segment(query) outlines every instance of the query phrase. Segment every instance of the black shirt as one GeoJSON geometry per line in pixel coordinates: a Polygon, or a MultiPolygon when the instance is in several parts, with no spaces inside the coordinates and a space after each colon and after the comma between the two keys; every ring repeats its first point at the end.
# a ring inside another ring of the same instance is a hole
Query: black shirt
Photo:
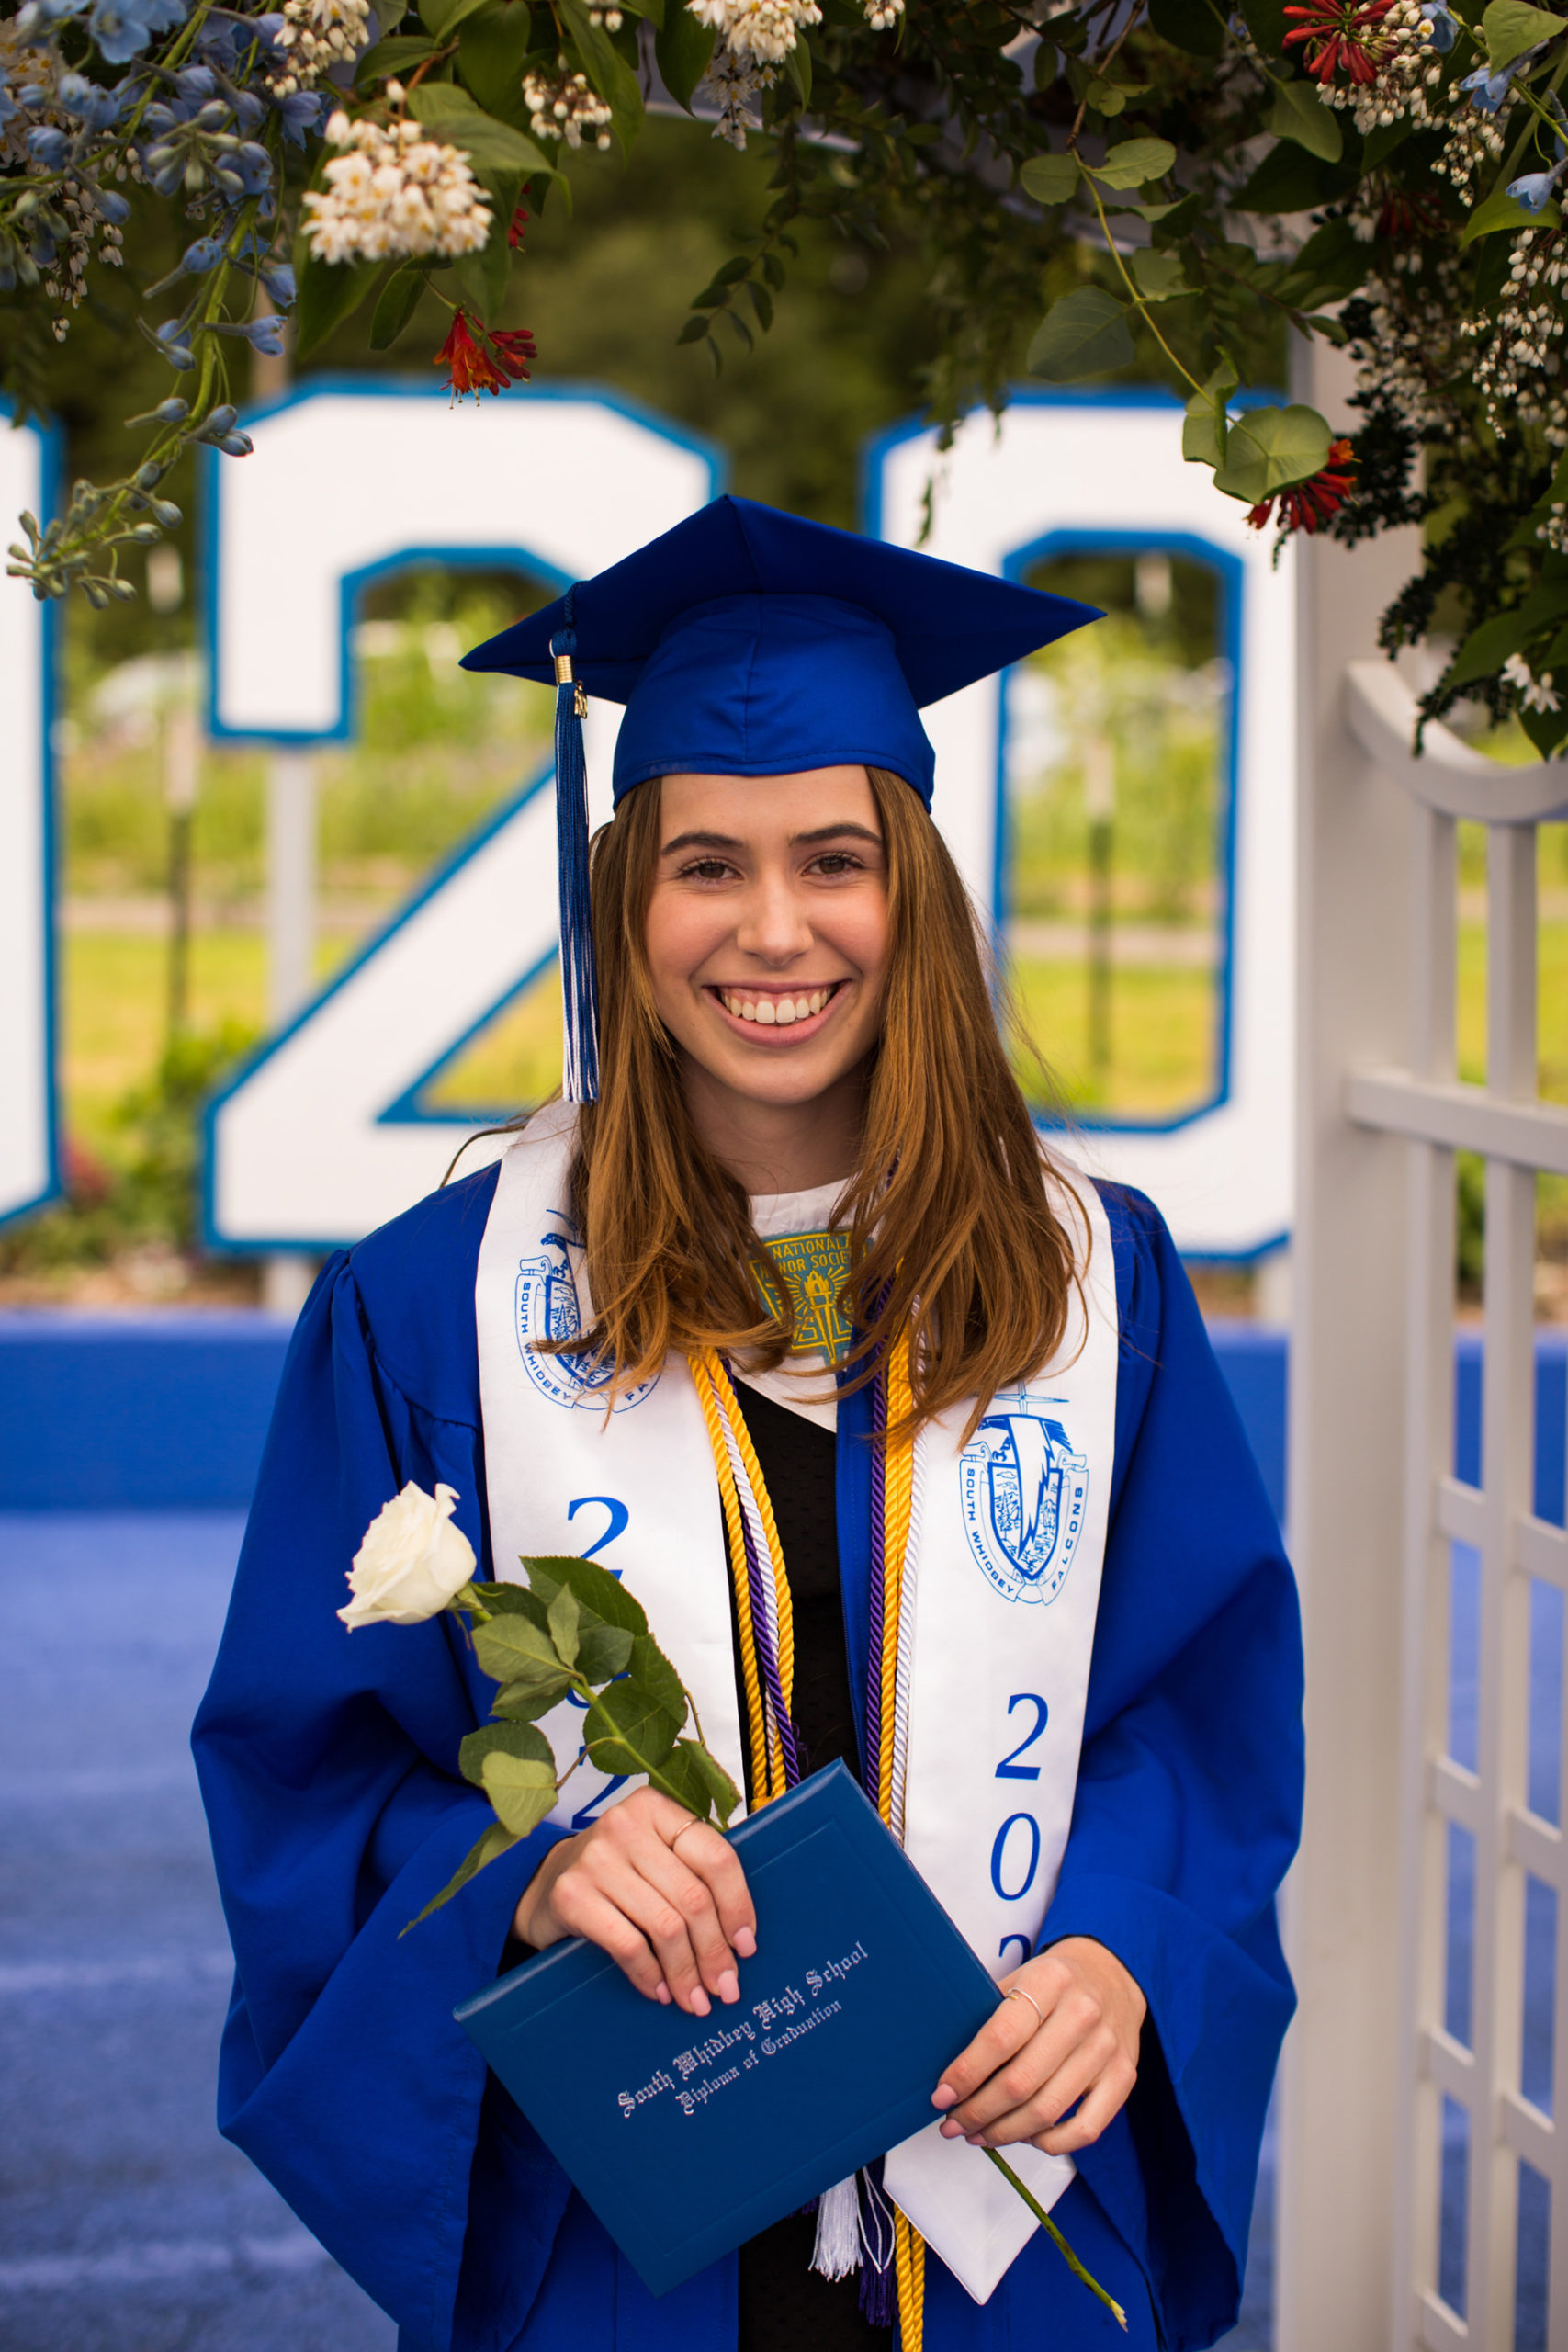
{"type": "MultiPolygon", "coordinates": [[[[741,1384],[738,1395],[771,1500],[789,1580],[795,1631],[795,1678],[792,1705],[804,1774],[839,1759],[861,1778],[840,1591],[836,1516],[836,1441],[834,1433],[741,1384]]],[[[872,2326],[859,2312],[859,2275],[834,2283],[809,2269],[817,2218],[808,2212],[787,2217],[740,2248],[739,2352],[888,2352],[891,2330],[872,2326]]]]}

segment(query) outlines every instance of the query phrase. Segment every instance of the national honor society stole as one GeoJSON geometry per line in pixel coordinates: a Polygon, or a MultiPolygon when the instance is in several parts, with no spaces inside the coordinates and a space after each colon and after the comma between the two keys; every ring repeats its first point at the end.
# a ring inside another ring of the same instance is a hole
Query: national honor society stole
{"type": "MultiPolygon", "coordinates": [[[[993,1397],[967,1445],[961,1406],[927,1426],[917,1445],[899,1623],[901,1826],[905,1850],[995,1978],[1031,1957],[1055,1888],[1071,1820],[1105,1541],[1113,1455],[1118,1336],[1111,1242],[1102,1206],[1087,1181],[1068,1188],[1052,1177],[1054,1200],[1079,1251],[1066,1337],[1051,1364],[1021,1386],[993,1397]]],[[[539,1113],[504,1154],[479,1261],[476,1308],[490,1520],[495,1574],[504,1577],[520,1555],[586,1552],[626,1574],[657,1636],[692,1690],[710,1747],[739,1786],[745,1782],[724,1521],[702,1397],[683,1359],[619,1396],[606,1415],[604,1370],[569,1347],[591,1318],[581,1242],[568,1207],[575,1112],[558,1103],[539,1113]],[[570,1343],[561,1353],[538,1354],[539,1340],[570,1343]]],[[[980,2152],[942,2137],[933,2123],[886,2155],[886,2192],[978,2302],[985,2301],[1038,2225],[980,2152]]],[[[797,1349],[836,1356],[842,1336],[833,1327],[840,1283],[815,1235],[768,1241],[795,1297],[797,1349]]],[[[584,1828],[627,1786],[582,1762],[561,1794],[555,1817],[567,1828],[584,1828]]],[[[1047,2209],[1075,2177],[1072,2162],[1021,2145],[1009,2159],[1047,2209]]],[[[543,1724],[558,1752],[581,1735],[566,1703],[543,1724]]]]}

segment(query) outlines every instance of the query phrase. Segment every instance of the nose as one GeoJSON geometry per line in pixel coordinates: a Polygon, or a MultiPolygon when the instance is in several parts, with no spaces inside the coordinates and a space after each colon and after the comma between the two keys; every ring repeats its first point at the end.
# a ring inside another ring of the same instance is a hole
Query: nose
{"type": "Polygon", "coordinates": [[[790,874],[765,870],[759,874],[747,892],[737,926],[736,942],[739,950],[770,967],[784,967],[810,949],[814,936],[804,899],[790,874]]]}

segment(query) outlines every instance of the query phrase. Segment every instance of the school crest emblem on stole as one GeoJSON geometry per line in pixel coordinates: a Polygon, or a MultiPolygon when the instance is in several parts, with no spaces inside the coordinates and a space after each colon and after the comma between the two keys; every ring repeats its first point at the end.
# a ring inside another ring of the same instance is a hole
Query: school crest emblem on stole
{"type": "Polygon", "coordinates": [[[1063,1587],[1084,1525],[1089,1483],[1088,1456],[1076,1453],[1063,1425],[1037,1409],[1055,1399],[1033,1399],[1023,1391],[998,1396],[960,1460],[962,1514],[971,1550],[988,1580],[1005,1599],[1028,1604],[1050,1602],[1063,1587]]]}
{"type": "MultiPolygon", "coordinates": [[[[572,1340],[581,1333],[581,1317],[576,1279],[569,1252],[570,1236],[557,1230],[540,1236],[541,1255],[519,1260],[514,1298],[514,1328],[523,1364],[535,1385],[553,1403],[569,1409],[586,1402],[602,1409],[602,1394],[611,1379],[611,1363],[583,1351],[540,1354],[536,1342],[572,1340]]],[[[621,1393],[612,1408],[617,1414],[639,1403],[657,1383],[650,1378],[621,1393]]]]}

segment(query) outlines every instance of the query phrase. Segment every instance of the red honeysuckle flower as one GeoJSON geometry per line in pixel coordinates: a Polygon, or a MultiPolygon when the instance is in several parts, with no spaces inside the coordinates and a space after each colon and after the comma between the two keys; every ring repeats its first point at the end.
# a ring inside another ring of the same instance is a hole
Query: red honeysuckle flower
{"type": "Polygon", "coordinates": [[[528,364],[537,356],[533,334],[527,330],[489,330],[479,325],[477,342],[465,311],[459,307],[454,314],[452,328],[433,364],[448,369],[448,386],[457,399],[488,390],[493,396],[507,389],[510,382],[529,379],[528,364]]]}
{"type": "Polygon", "coordinates": [[[1378,214],[1374,233],[1378,239],[1396,242],[1407,239],[1424,240],[1438,233],[1442,226],[1441,210],[1434,198],[1424,193],[1408,194],[1403,191],[1393,191],[1384,200],[1378,214]]]}
{"type": "Polygon", "coordinates": [[[1305,5],[1287,5],[1283,12],[1287,18],[1298,20],[1294,28],[1284,36],[1285,46],[1314,41],[1319,45],[1304,56],[1306,74],[1323,83],[1330,81],[1342,63],[1353,83],[1364,85],[1373,81],[1384,44],[1380,29],[1394,0],[1305,0],[1305,5]]]}
{"type": "Polygon", "coordinates": [[[522,245],[525,229],[530,216],[524,205],[520,204],[515,209],[508,232],[508,244],[513,251],[522,245]]]}
{"type": "MultiPolygon", "coordinates": [[[[1329,464],[1305,481],[1278,493],[1280,536],[1300,529],[1311,535],[1332,517],[1347,498],[1353,484],[1348,468],[1354,468],[1353,443],[1347,437],[1330,443],[1329,464]]],[[[1247,517],[1249,526],[1260,530],[1267,526],[1275,503],[1271,496],[1251,509],[1247,517]]]]}

